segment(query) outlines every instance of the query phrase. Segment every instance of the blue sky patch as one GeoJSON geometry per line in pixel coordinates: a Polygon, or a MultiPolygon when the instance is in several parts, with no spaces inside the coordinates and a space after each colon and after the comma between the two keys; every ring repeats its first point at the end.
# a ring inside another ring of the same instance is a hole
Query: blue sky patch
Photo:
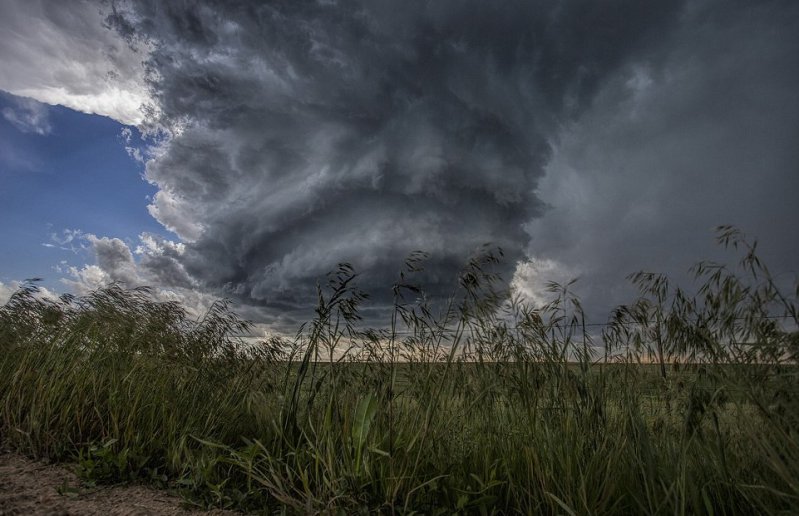
{"type": "Polygon", "coordinates": [[[130,128],[130,143],[126,142],[122,132],[127,127],[107,117],[82,113],[64,107],[39,105],[44,111],[47,130],[39,131],[21,126],[18,119],[24,118],[25,107],[20,98],[4,93],[0,99],[0,169],[0,257],[0,281],[6,282],[33,277],[43,277],[45,286],[58,287],[58,278],[65,276],[55,267],[80,266],[93,259],[90,250],[80,248],[85,244],[75,232],[115,236],[133,245],[141,232],[171,236],[147,211],[147,205],[157,189],[142,178],[143,166],[128,154],[126,147],[143,149],[145,145],[136,128],[130,128]]]}

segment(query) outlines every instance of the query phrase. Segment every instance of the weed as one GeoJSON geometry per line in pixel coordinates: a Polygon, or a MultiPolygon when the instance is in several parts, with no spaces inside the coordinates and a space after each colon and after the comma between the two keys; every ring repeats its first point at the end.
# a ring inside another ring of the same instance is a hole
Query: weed
{"type": "Polygon", "coordinates": [[[368,298],[357,288],[357,274],[343,264],[319,291],[316,317],[293,339],[272,339],[255,347],[243,345],[237,337],[249,327],[223,303],[216,304],[201,321],[190,321],[179,304],[155,302],[147,289],[126,290],[115,284],[80,298],[65,296],[56,302],[40,299],[35,283],[24,284],[0,310],[0,439],[33,455],[76,461],[85,482],[145,481],[180,489],[198,506],[295,513],[414,513],[673,514],[789,513],[799,511],[799,415],[796,294],[780,290],[751,243],[731,227],[720,228],[720,243],[743,254],[737,268],[702,262],[693,269],[701,286],[693,296],[661,275],[644,272],[630,276],[641,297],[613,311],[602,332],[591,332],[572,286],[551,284],[552,302],[540,308],[529,307],[504,290],[493,269],[502,251],[486,249],[465,266],[451,300],[435,305],[412,280],[426,256],[412,254],[394,286],[395,306],[384,329],[362,329],[359,311],[368,298]]]}

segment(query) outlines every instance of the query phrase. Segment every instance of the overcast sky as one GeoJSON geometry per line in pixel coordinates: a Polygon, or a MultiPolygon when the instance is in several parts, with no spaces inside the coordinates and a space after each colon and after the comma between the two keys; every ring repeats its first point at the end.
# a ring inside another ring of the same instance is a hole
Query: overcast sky
{"type": "Polygon", "coordinates": [[[0,297],[26,277],[41,276],[50,290],[83,292],[109,281],[154,285],[162,295],[202,308],[217,297],[233,298],[247,318],[286,329],[312,316],[316,283],[339,262],[352,262],[376,307],[386,303],[404,258],[415,249],[430,253],[423,278],[432,296],[446,295],[468,257],[486,243],[502,247],[506,259],[499,272],[533,303],[541,300],[544,281],[580,278],[576,286],[595,320],[602,321],[614,305],[632,300],[624,276],[639,269],[666,272],[678,278],[698,259],[723,257],[713,243],[715,225],[732,224],[760,240],[762,252],[774,271],[793,279],[799,270],[799,208],[799,2],[726,0],[465,2],[461,1],[117,2],[10,0],[0,3],[0,219],[14,222],[0,231],[0,297]]]}

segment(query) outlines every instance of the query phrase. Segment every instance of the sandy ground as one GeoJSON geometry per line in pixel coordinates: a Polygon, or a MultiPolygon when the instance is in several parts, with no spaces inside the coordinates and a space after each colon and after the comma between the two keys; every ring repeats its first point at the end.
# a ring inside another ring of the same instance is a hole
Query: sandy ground
{"type": "Polygon", "coordinates": [[[34,461],[17,454],[0,449],[0,516],[19,515],[45,515],[49,516],[84,515],[128,516],[137,515],[208,515],[218,516],[240,514],[228,511],[199,512],[185,509],[180,498],[165,492],[141,486],[99,486],[95,488],[83,488],[75,475],[67,467],[34,461]]]}

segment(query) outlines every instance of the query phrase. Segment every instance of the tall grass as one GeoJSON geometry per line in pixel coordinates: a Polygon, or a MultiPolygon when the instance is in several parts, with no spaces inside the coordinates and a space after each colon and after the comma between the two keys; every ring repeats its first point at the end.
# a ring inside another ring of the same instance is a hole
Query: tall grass
{"type": "Polygon", "coordinates": [[[720,242],[741,254],[737,269],[702,262],[693,269],[701,287],[691,295],[657,274],[639,273],[631,276],[642,296],[613,312],[603,328],[587,325],[580,302],[567,285],[552,285],[552,302],[536,310],[503,292],[493,268],[502,257],[488,250],[468,263],[448,304],[429,306],[413,277],[425,257],[412,254],[394,286],[394,306],[383,330],[363,330],[358,311],[367,297],[357,289],[354,270],[342,265],[321,289],[315,318],[293,339],[275,339],[252,346],[236,337],[249,329],[224,303],[216,304],[201,321],[190,321],[179,304],[155,302],[147,289],[126,290],[114,284],[82,298],[64,296],[57,303],[37,297],[34,283],[22,287],[0,311],[0,438],[14,448],[38,456],[75,461],[86,482],[150,481],[181,488],[195,504],[264,512],[307,513],[383,513],[685,514],[796,513],[799,509],[799,427],[796,292],[781,291],[751,244],[732,228],[721,228],[720,242]]]}

